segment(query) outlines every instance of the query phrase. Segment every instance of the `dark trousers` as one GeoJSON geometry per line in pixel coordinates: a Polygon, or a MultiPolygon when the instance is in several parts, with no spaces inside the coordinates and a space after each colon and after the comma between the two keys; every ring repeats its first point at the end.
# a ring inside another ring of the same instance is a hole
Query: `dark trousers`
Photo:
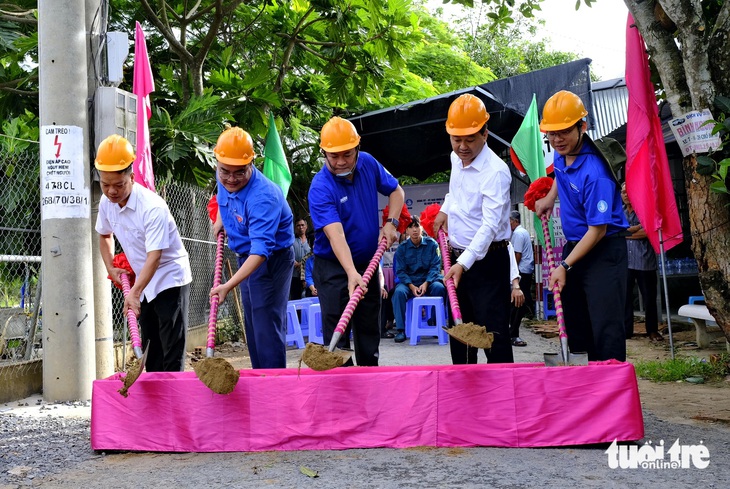
{"type": "MultiPolygon", "coordinates": [[[[343,268],[337,260],[329,260],[318,256],[315,262],[313,274],[314,285],[317,289],[321,308],[324,343],[325,347],[329,346],[331,340],[338,322],[349,300],[347,276],[343,268]]],[[[380,336],[379,322],[381,291],[378,277],[376,273],[371,279],[368,285],[368,291],[359,302],[348,325],[352,328],[354,343],[355,358],[358,366],[378,366],[380,336]]],[[[359,273],[363,274],[368,264],[355,264],[359,273]]]]}
{"type": "Polygon", "coordinates": [[[522,306],[516,307],[511,302],[510,309],[510,337],[515,338],[519,337],[519,329],[526,312],[533,307],[533,301],[531,291],[533,276],[532,274],[520,273],[520,286],[524,296],[524,302],[522,306]]]}
{"type": "MultiPolygon", "coordinates": [[[[457,291],[457,297],[464,323],[472,323],[486,327],[487,331],[494,333],[494,341],[491,348],[485,351],[488,363],[513,363],[513,355],[509,332],[509,304],[510,298],[509,269],[510,265],[507,247],[489,251],[484,259],[475,262],[468,272],[462,274],[457,291]]],[[[477,348],[471,347],[450,338],[451,357],[454,364],[477,364],[477,348]]],[[[452,252],[451,257],[452,263],[456,263],[456,257],[452,252]]]]}
{"type": "MultiPolygon", "coordinates": [[[[286,368],[287,301],[292,277],[291,271],[295,257],[291,248],[275,251],[257,270],[239,284],[244,312],[246,339],[251,360],[252,368],[286,368]]],[[[238,260],[239,268],[248,256],[240,256],[238,260]]]]}
{"type": "Polygon", "coordinates": [[[388,297],[384,299],[381,298],[380,320],[379,322],[380,326],[380,330],[381,336],[385,335],[387,331],[387,323],[390,322],[393,324],[395,320],[392,301],[392,297],[395,290],[395,288],[388,291],[388,297]]]}
{"type": "Polygon", "coordinates": [[[645,324],[647,334],[658,333],[658,316],[656,299],[657,295],[657,281],[656,270],[640,270],[628,269],[628,276],[626,294],[626,301],[624,325],[627,340],[633,336],[634,318],[634,297],[633,295],[634,283],[638,285],[639,291],[643,300],[645,309],[645,324]]]}
{"type": "Polygon", "coordinates": [[[303,286],[303,282],[300,278],[300,274],[297,272],[296,276],[292,276],[290,285],[289,300],[296,300],[302,298],[303,286]]]}
{"type": "Polygon", "coordinates": [[[182,286],[169,288],[161,292],[151,301],[144,299],[141,303],[141,311],[138,321],[141,330],[142,343],[143,350],[149,344],[148,354],[145,367],[148,372],[176,372],[184,370],[189,306],[190,284],[182,286]]]}
{"type": "MultiPolygon", "coordinates": [[[[625,238],[604,237],[590,252],[574,265],[567,274],[566,283],[561,294],[570,352],[587,352],[589,360],[603,360],[614,359],[625,362],[626,356],[626,346],[623,313],[625,309],[628,261],[625,238]]],[[[569,242],[563,249],[563,258],[567,257],[575,246],[569,242]]]]}

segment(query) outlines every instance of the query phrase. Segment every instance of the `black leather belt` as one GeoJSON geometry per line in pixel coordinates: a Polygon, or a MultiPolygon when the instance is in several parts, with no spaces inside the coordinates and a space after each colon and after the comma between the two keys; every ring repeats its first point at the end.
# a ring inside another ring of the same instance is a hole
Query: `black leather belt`
{"type": "MultiPolygon", "coordinates": [[[[492,250],[502,249],[507,247],[510,241],[508,240],[504,240],[500,241],[493,241],[490,245],[488,251],[494,251],[492,250]]],[[[463,253],[464,253],[465,249],[457,248],[449,245],[449,249],[452,254],[457,258],[463,253]]]]}

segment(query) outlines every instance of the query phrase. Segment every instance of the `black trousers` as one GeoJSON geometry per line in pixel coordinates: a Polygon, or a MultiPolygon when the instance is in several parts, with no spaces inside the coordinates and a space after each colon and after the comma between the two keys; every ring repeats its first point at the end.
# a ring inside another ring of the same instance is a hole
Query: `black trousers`
{"type": "Polygon", "coordinates": [[[645,324],[647,334],[658,333],[658,315],[656,299],[657,295],[657,281],[656,270],[640,270],[628,269],[628,277],[626,293],[626,301],[624,325],[627,340],[633,336],[634,314],[634,303],[633,288],[635,282],[638,285],[639,291],[643,300],[645,309],[645,324]]]}
{"type": "Polygon", "coordinates": [[[302,298],[303,286],[303,282],[300,278],[300,274],[297,273],[295,276],[292,276],[289,295],[289,300],[297,300],[302,298]]]}
{"type": "MultiPolygon", "coordinates": [[[[623,237],[604,237],[590,252],[574,265],[567,274],[566,283],[561,294],[570,352],[587,352],[590,361],[614,359],[625,362],[626,356],[626,346],[624,326],[624,318],[628,264],[626,243],[623,237]]],[[[563,258],[567,257],[575,245],[568,242],[563,250],[563,258]]]]}
{"type": "MultiPolygon", "coordinates": [[[[462,274],[457,291],[457,296],[464,323],[472,323],[486,327],[487,331],[494,333],[494,342],[491,348],[485,351],[488,363],[513,363],[513,355],[509,332],[509,308],[511,291],[509,281],[509,258],[507,247],[489,251],[484,259],[475,262],[468,272],[462,274]]],[[[458,341],[450,339],[451,356],[453,364],[477,364],[477,348],[469,347],[458,341]]],[[[452,263],[456,263],[456,257],[452,252],[451,257],[452,263]]]]}
{"type": "MultiPolygon", "coordinates": [[[[347,276],[343,268],[337,260],[330,260],[317,256],[313,272],[313,278],[320,302],[324,342],[325,348],[329,345],[338,322],[349,300],[347,276]]],[[[368,285],[368,291],[359,302],[348,325],[352,330],[354,342],[355,358],[358,366],[377,366],[379,355],[380,331],[379,325],[380,305],[380,285],[378,275],[374,274],[368,285]]],[[[363,274],[368,264],[355,264],[358,272],[363,274]]],[[[346,329],[345,336],[350,333],[346,329]]]]}
{"type": "Polygon", "coordinates": [[[514,304],[510,303],[510,337],[513,338],[519,337],[519,329],[526,312],[533,306],[533,302],[531,290],[533,279],[533,274],[520,273],[520,286],[524,296],[524,301],[523,305],[519,307],[515,307],[514,304]]]}
{"type": "Polygon", "coordinates": [[[190,284],[179,287],[173,287],[160,292],[150,303],[146,299],[141,302],[141,312],[138,319],[144,349],[149,341],[149,349],[145,367],[148,372],[175,372],[184,370],[184,362],[186,347],[186,336],[188,325],[188,320],[190,284]]]}

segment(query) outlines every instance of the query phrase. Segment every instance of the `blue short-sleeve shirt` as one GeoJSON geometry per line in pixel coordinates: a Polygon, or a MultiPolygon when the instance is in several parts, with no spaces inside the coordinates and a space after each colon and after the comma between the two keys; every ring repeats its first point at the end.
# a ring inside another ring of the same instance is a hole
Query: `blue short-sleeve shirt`
{"type": "Polygon", "coordinates": [[[566,166],[564,156],[556,155],[554,163],[560,201],[560,216],[565,237],[569,241],[579,241],[588,230],[588,226],[607,225],[606,237],[628,229],[628,223],[624,214],[618,186],[611,174],[606,162],[593,149],[590,145],[584,143],[579,154],[571,166],[566,166]]]}
{"type": "Polygon", "coordinates": [[[376,159],[366,152],[360,151],[352,181],[334,176],[325,165],[314,177],[308,195],[311,219],[315,230],[314,255],[332,260],[336,259],[330,243],[323,230],[325,226],[338,222],[342,224],[345,236],[355,264],[367,263],[373,257],[378,245],[377,240],[380,227],[377,194],[389,195],[398,187],[398,182],[376,159]]]}
{"type": "Polygon", "coordinates": [[[234,193],[228,192],[219,181],[217,198],[222,220],[228,239],[228,246],[238,254],[253,254],[268,257],[275,251],[292,246],[294,241],[293,216],[280,188],[264,176],[261,172],[254,168],[250,179],[246,186],[234,193]]]}

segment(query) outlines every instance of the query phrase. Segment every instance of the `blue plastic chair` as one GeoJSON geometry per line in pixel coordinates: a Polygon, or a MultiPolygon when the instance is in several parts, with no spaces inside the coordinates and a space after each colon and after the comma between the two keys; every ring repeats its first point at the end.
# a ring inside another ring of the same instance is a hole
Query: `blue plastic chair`
{"type": "Polygon", "coordinates": [[[438,337],[439,346],[448,344],[448,335],[443,328],[447,326],[447,317],[442,297],[415,297],[408,300],[406,307],[406,334],[410,339],[410,345],[417,345],[419,341],[420,337],[438,337]],[[435,325],[428,325],[428,317],[432,308],[435,308],[435,325]],[[426,308],[425,319],[422,312],[423,308],[426,308]]]}

